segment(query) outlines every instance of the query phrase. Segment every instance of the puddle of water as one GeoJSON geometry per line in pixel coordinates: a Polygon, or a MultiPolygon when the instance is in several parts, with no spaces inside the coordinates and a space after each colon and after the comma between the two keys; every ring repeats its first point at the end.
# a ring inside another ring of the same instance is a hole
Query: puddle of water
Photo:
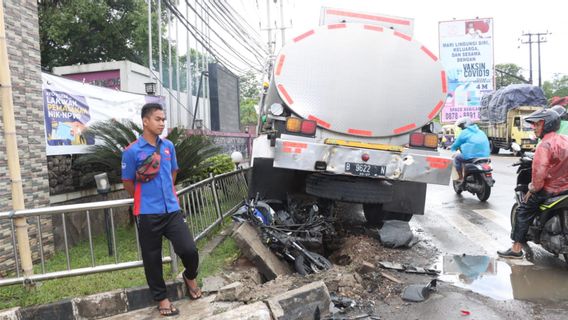
{"type": "Polygon", "coordinates": [[[537,301],[547,300],[552,301],[563,301],[568,299],[568,271],[564,270],[532,265],[510,265],[500,260],[486,256],[460,255],[446,255],[441,258],[442,273],[439,277],[440,280],[449,282],[456,286],[470,290],[497,300],[512,300],[510,299],[537,301]]]}

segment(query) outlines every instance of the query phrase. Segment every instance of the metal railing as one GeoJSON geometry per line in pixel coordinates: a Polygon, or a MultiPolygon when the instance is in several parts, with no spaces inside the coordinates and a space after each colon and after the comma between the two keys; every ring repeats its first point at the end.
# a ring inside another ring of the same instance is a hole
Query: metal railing
{"type": "MultiPolygon", "coordinates": [[[[124,199],[57,206],[8,212],[0,212],[0,221],[4,219],[10,219],[13,254],[16,269],[14,273],[0,279],[0,287],[21,283],[31,283],[37,281],[134,268],[143,266],[140,250],[137,227],[132,227],[135,238],[137,254],[136,259],[131,261],[122,261],[117,243],[117,227],[115,223],[115,210],[122,208],[127,208],[132,205],[134,199],[124,199]],[[14,221],[17,217],[36,218],[37,226],[37,233],[35,238],[30,237],[30,242],[36,241],[39,248],[39,263],[34,261],[35,269],[41,268],[41,272],[28,277],[23,276],[19,264],[19,256],[17,250],[14,221]],[[46,258],[44,254],[44,237],[41,223],[41,219],[51,218],[57,215],[61,216],[62,237],[67,269],[46,272],[46,258]],[[71,257],[66,216],[72,214],[84,213],[88,238],[90,256],[89,267],[72,268],[72,260],[86,257],[71,257]],[[106,212],[110,218],[110,228],[109,251],[114,257],[113,263],[97,264],[95,256],[95,243],[92,230],[92,220],[94,215],[101,215],[106,212]]],[[[181,208],[187,213],[186,222],[196,242],[207,235],[218,225],[223,223],[224,218],[231,214],[242,205],[243,201],[247,194],[247,186],[244,169],[210,177],[187,187],[177,192],[181,208]]],[[[177,274],[178,270],[177,258],[173,252],[173,246],[169,245],[170,256],[163,256],[163,263],[171,263],[172,272],[177,274]]]]}

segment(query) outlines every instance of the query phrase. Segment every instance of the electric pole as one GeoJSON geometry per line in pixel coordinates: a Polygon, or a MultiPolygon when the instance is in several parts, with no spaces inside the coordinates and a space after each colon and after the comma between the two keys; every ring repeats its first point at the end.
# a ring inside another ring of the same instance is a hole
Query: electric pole
{"type": "Polygon", "coordinates": [[[532,44],[537,42],[538,54],[538,78],[539,76],[538,86],[540,87],[542,86],[541,65],[541,58],[540,43],[546,43],[546,36],[550,34],[548,31],[545,33],[523,33],[522,37],[528,37],[528,41],[521,41],[522,44],[529,44],[529,83],[533,84],[532,69],[532,44]],[[535,41],[533,37],[537,39],[535,41]]]}

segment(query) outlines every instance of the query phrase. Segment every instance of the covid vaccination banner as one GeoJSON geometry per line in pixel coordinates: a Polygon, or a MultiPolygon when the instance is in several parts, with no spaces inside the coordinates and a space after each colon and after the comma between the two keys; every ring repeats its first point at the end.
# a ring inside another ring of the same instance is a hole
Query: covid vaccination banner
{"type": "Polygon", "coordinates": [[[441,122],[450,123],[464,116],[468,116],[475,120],[479,120],[479,110],[481,98],[484,94],[494,90],[493,26],[493,21],[490,17],[486,19],[458,20],[439,22],[439,37],[440,59],[446,70],[448,85],[448,94],[441,115],[441,122]]]}
{"type": "Polygon", "coordinates": [[[89,147],[97,143],[97,138],[85,132],[89,126],[98,121],[113,119],[119,120],[130,119],[141,125],[140,111],[143,105],[148,102],[164,103],[160,97],[155,97],[123,92],[116,90],[99,87],[60,77],[42,73],[42,84],[46,142],[46,155],[53,155],[89,153],[89,147]]]}

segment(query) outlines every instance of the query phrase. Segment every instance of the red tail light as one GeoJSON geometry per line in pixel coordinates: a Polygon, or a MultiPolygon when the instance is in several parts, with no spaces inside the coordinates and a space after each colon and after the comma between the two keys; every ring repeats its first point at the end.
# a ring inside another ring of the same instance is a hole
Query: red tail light
{"type": "Polygon", "coordinates": [[[317,124],[315,121],[309,120],[303,120],[301,126],[301,133],[308,135],[312,135],[315,134],[317,126],[317,124]]]}
{"type": "Polygon", "coordinates": [[[482,168],[485,170],[492,170],[491,165],[487,163],[483,163],[485,164],[482,164],[482,168]]]}
{"type": "Polygon", "coordinates": [[[416,147],[420,147],[424,146],[424,136],[422,133],[418,132],[414,133],[413,132],[410,136],[410,146],[416,147]]]}

